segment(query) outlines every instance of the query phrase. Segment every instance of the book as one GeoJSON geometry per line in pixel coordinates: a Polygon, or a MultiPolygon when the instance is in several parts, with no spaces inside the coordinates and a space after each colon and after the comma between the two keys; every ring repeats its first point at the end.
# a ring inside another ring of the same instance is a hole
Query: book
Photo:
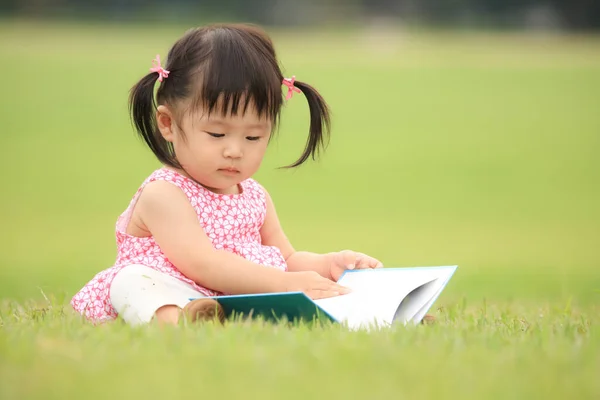
{"type": "Polygon", "coordinates": [[[390,327],[394,324],[419,324],[446,286],[456,270],[458,266],[441,266],[437,267],[392,268],[350,270],[345,271],[338,281],[340,285],[352,288],[352,293],[323,299],[313,300],[301,292],[270,293],[243,295],[227,295],[212,297],[222,305],[227,319],[231,316],[261,317],[266,320],[308,321],[326,320],[345,325],[352,330],[390,327]]]}

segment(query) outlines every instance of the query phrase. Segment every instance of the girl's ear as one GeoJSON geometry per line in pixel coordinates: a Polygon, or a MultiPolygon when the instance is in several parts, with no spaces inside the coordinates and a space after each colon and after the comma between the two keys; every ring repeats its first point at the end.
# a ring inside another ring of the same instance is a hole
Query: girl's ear
{"type": "Polygon", "coordinates": [[[165,106],[161,105],[157,107],[156,114],[156,119],[158,128],[162,136],[166,141],[170,142],[174,141],[175,134],[174,130],[173,130],[175,126],[173,116],[170,110],[165,106]]]}

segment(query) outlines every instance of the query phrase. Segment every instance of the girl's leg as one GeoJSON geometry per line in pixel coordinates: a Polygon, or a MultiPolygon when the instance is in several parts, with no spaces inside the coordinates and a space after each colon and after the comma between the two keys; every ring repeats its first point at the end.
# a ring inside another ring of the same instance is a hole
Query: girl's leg
{"type": "Polygon", "coordinates": [[[115,276],[110,289],[111,304],[123,320],[130,325],[137,325],[149,323],[154,319],[159,323],[177,324],[182,314],[186,315],[191,321],[213,319],[217,316],[222,323],[224,319],[222,308],[215,300],[206,298],[191,286],[177,279],[148,267],[134,264],[125,267],[115,276]],[[189,298],[197,299],[191,302],[189,298]]]}

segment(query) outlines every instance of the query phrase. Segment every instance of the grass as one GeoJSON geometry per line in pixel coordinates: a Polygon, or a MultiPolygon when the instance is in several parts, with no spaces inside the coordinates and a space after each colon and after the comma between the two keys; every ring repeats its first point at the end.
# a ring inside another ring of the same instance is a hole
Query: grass
{"type": "Polygon", "coordinates": [[[118,323],[96,328],[84,324],[65,303],[96,272],[111,265],[115,256],[113,225],[140,183],[157,164],[133,134],[126,112],[127,89],[146,71],[156,53],[164,54],[183,28],[165,27],[150,30],[140,27],[57,25],[7,21],[0,26],[0,51],[11,58],[0,65],[4,97],[0,96],[3,127],[0,150],[3,191],[0,200],[0,398],[146,397],[251,396],[273,398],[341,397],[476,398],[597,398],[600,391],[595,375],[600,368],[599,345],[600,253],[596,250],[600,235],[600,112],[600,38],[591,37],[405,32],[381,43],[377,32],[328,32],[326,38],[289,31],[272,33],[287,74],[316,85],[334,110],[334,129],[330,146],[321,159],[292,172],[275,169],[300,155],[308,123],[306,105],[299,95],[285,109],[281,128],[257,177],[270,191],[287,234],[297,248],[320,252],[350,248],[373,254],[389,266],[460,265],[456,274],[431,311],[440,319],[438,324],[368,334],[347,332],[337,326],[318,327],[238,323],[219,326],[131,329],[118,323]]]}
{"type": "Polygon", "coordinates": [[[583,314],[573,310],[525,307],[515,304],[472,306],[460,302],[438,312],[438,325],[370,333],[345,331],[337,325],[311,329],[305,326],[266,325],[258,323],[236,323],[222,328],[211,324],[198,328],[185,327],[170,329],[147,328],[131,329],[121,323],[102,327],[83,325],[78,318],[65,314],[58,308],[49,309],[44,319],[30,307],[22,309],[12,306],[3,308],[3,330],[0,339],[2,380],[11,384],[0,386],[0,398],[70,398],[85,395],[90,398],[161,398],[188,398],[199,394],[229,398],[252,396],[271,398],[388,398],[392,397],[431,398],[562,398],[572,395],[578,398],[594,398],[600,389],[595,375],[599,367],[598,348],[598,313],[583,314]]]}

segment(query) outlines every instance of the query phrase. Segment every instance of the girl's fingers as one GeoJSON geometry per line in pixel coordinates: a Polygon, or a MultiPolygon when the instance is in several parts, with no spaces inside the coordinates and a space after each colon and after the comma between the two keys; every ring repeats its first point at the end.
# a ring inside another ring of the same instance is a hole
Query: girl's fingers
{"type": "Polygon", "coordinates": [[[313,290],[317,290],[329,292],[335,292],[339,294],[345,294],[350,292],[350,289],[339,284],[329,279],[325,278],[321,278],[319,284],[314,286],[313,290]]]}
{"type": "Polygon", "coordinates": [[[321,289],[323,290],[336,292],[340,294],[346,294],[352,291],[348,288],[331,281],[331,284],[330,284],[325,287],[321,289]]]}
{"type": "Polygon", "coordinates": [[[384,266],[377,260],[369,256],[362,254],[361,253],[358,257],[359,261],[357,263],[357,269],[364,269],[379,268],[384,266]]]}
{"type": "Polygon", "coordinates": [[[312,290],[307,293],[308,297],[309,297],[314,300],[328,298],[338,296],[341,294],[343,294],[338,291],[332,290],[325,290],[315,289],[317,290],[312,290]]]}
{"type": "Polygon", "coordinates": [[[374,269],[383,267],[382,263],[376,259],[369,257],[368,263],[369,267],[374,269]]]}
{"type": "Polygon", "coordinates": [[[357,255],[356,253],[350,250],[344,250],[338,253],[342,264],[344,268],[348,269],[352,269],[356,268],[357,264],[358,264],[357,255]]]}
{"type": "Polygon", "coordinates": [[[363,269],[368,268],[368,257],[365,255],[361,253],[356,253],[355,269],[363,269]]]}

